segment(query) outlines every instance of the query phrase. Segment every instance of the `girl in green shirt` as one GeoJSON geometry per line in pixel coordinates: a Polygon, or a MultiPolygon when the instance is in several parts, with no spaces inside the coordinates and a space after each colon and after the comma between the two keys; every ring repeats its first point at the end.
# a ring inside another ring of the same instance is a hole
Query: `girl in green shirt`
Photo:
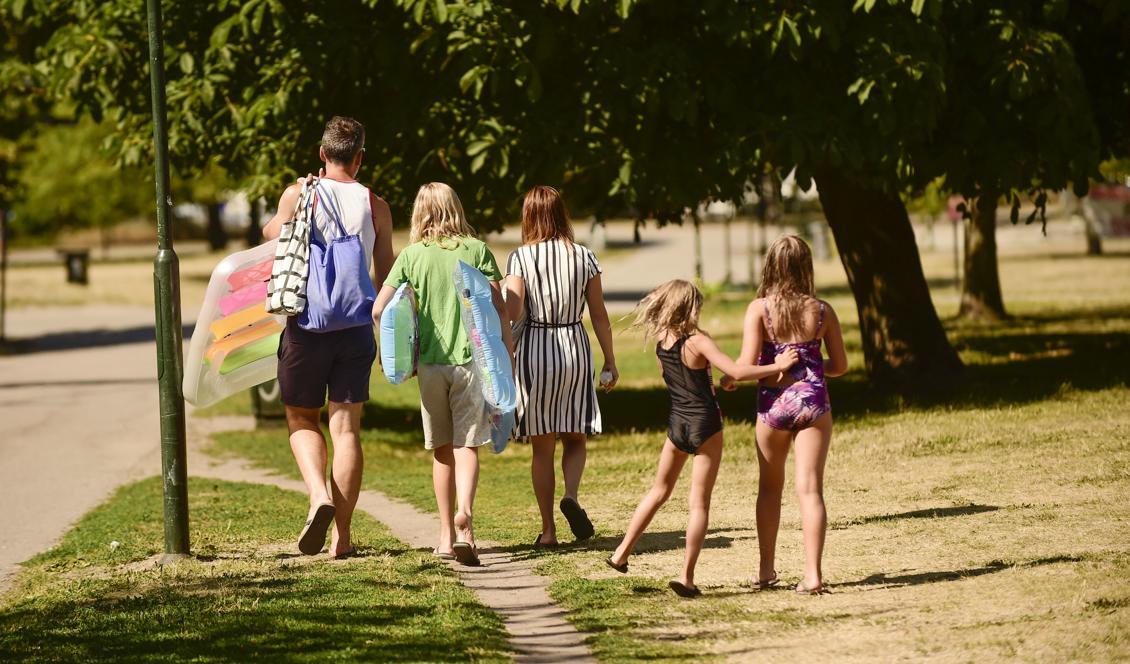
{"type": "Polygon", "coordinates": [[[373,317],[376,323],[398,287],[406,281],[412,285],[418,301],[419,360],[418,373],[425,448],[433,452],[433,482],[442,529],[434,553],[443,558],[454,557],[465,565],[479,565],[471,520],[479,472],[478,447],[490,441],[490,424],[482,396],[480,380],[471,364],[471,350],[462,322],[452,276],[457,261],[461,260],[480,270],[491,282],[494,304],[502,323],[504,341],[512,352],[509,322],[504,313],[500,287],[502,276],[491,250],[478,238],[466,219],[459,197],[449,185],[432,182],[419,188],[411,218],[410,245],[399,254],[374,304],[373,317]]]}

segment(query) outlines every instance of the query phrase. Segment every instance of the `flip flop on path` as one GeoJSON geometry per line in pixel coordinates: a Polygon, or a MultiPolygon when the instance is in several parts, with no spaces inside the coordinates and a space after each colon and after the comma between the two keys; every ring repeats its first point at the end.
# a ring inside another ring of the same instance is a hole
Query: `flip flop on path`
{"type": "Polygon", "coordinates": [[[441,552],[436,548],[432,550],[432,554],[441,560],[445,561],[454,560],[456,559],[454,553],[449,553],[441,552]]]}
{"type": "Polygon", "coordinates": [[[823,594],[826,592],[822,584],[811,588],[807,587],[801,581],[795,588],[795,592],[800,595],[805,595],[814,596],[823,594]]]}
{"type": "Polygon", "coordinates": [[[694,598],[702,595],[702,591],[697,587],[690,587],[678,581],[671,580],[668,585],[678,596],[685,598],[694,598]]]}
{"type": "Polygon", "coordinates": [[[476,567],[482,565],[474,549],[468,542],[456,542],[453,546],[454,558],[460,563],[466,566],[476,567]]]}
{"type": "Polygon", "coordinates": [[[324,546],[328,528],[332,524],[336,508],[330,503],[322,503],[316,507],[314,513],[306,522],[298,540],[298,547],[301,553],[308,555],[314,555],[320,552],[324,546]]]}
{"type": "Polygon", "coordinates": [[[765,590],[770,589],[778,585],[780,581],[778,574],[774,570],[773,576],[768,579],[755,579],[753,582],[753,587],[758,590],[765,590]]]}
{"type": "Polygon", "coordinates": [[[331,557],[335,560],[341,560],[356,557],[359,555],[358,549],[354,546],[351,546],[350,548],[340,553],[331,557]]]}
{"type": "Polygon", "coordinates": [[[577,541],[582,541],[590,538],[594,533],[594,527],[585,510],[579,504],[576,500],[571,497],[567,496],[560,501],[559,506],[560,510],[567,520],[572,531],[577,541]]]}

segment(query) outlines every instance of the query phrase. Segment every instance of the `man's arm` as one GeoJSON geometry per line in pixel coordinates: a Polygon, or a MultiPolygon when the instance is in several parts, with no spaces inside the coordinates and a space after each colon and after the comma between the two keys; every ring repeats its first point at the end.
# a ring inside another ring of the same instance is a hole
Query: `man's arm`
{"type": "Polygon", "coordinates": [[[376,239],[373,250],[373,262],[376,278],[375,283],[379,285],[385,282],[393,264],[393,253],[391,236],[393,224],[390,208],[386,201],[371,193],[372,219],[376,233],[376,239]]]}
{"type": "Polygon", "coordinates": [[[292,219],[301,191],[301,185],[295,184],[288,187],[280,198],[275,215],[262,229],[262,235],[265,240],[275,239],[280,235],[282,223],[292,219]]]}

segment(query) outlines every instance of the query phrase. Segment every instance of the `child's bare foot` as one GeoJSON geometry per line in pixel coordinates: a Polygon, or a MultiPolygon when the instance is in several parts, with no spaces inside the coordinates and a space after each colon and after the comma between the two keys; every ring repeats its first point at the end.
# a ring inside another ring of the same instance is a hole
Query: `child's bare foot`
{"type": "Polygon", "coordinates": [[[454,523],[456,531],[456,542],[465,542],[475,549],[475,542],[473,530],[473,523],[472,516],[462,511],[458,511],[454,518],[454,523]]]}

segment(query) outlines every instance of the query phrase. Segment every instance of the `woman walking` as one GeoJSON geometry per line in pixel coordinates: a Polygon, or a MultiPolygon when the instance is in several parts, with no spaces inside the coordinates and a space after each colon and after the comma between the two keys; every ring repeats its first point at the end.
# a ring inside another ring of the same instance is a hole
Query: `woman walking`
{"type": "Polygon", "coordinates": [[[601,432],[601,417],[594,386],[594,372],[591,346],[582,321],[586,305],[604,358],[601,381],[607,391],[618,381],[610,324],[604,302],[598,261],[589,249],[576,243],[563,200],[556,188],[536,185],[525,197],[522,215],[522,245],[508,257],[506,282],[508,310],[512,320],[527,319],[524,332],[516,347],[516,378],[518,393],[516,436],[529,438],[533,449],[531,476],[543,525],[534,545],[547,546],[557,545],[553,506],[556,482],[554,468],[556,438],[560,436],[563,445],[562,468],[566,492],[559,505],[577,541],[591,537],[595,529],[578,500],[578,491],[586,460],[587,436],[601,432]]]}

